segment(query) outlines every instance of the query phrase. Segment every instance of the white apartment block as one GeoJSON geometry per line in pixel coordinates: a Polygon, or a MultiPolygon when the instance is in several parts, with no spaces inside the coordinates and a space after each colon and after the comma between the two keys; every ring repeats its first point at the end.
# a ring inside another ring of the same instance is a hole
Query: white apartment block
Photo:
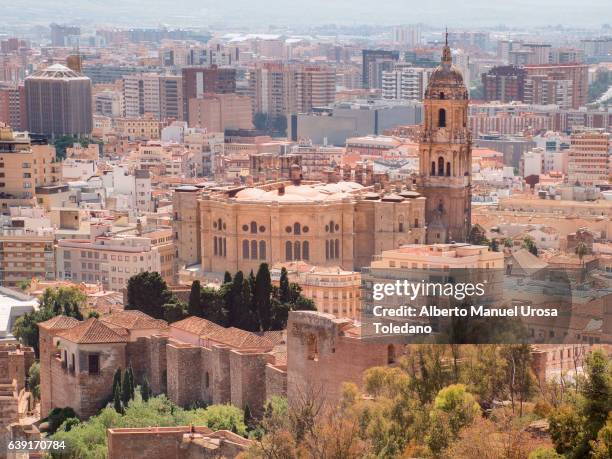
{"type": "Polygon", "coordinates": [[[382,98],[389,100],[423,100],[424,92],[428,82],[429,72],[427,69],[396,65],[395,69],[391,71],[382,71],[382,98]]]}

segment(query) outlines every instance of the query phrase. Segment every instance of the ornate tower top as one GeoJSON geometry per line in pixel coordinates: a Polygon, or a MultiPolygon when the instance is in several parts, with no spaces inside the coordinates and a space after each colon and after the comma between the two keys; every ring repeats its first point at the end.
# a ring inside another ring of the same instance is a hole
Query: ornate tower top
{"type": "Polygon", "coordinates": [[[452,65],[452,57],[450,48],[448,45],[448,32],[446,29],[445,36],[445,45],[443,49],[442,57],[441,61],[441,65],[446,71],[450,70],[452,65]]]}
{"type": "Polygon", "coordinates": [[[425,93],[425,99],[437,99],[441,97],[451,100],[468,100],[468,92],[463,80],[462,72],[452,63],[452,57],[451,50],[448,44],[448,32],[446,32],[445,39],[445,44],[442,52],[441,63],[432,73],[429,79],[428,86],[425,93]]]}

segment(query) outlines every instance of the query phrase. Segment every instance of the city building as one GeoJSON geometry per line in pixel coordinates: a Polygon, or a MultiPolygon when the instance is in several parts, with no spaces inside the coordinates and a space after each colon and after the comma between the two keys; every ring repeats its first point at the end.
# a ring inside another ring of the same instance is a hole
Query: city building
{"type": "Polygon", "coordinates": [[[55,185],[59,182],[61,174],[60,166],[55,157],[55,149],[49,145],[33,145],[27,133],[14,133],[10,127],[0,124],[0,191],[0,205],[2,212],[6,212],[11,205],[33,205],[38,191],[42,187],[55,185]]]}
{"type": "Polygon", "coordinates": [[[207,132],[223,132],[227,129],[253,129],[252,116],[252,107],[251,100],[248,96],[240,95],[234,93],[218,94],[207,93],[197,98],[193,98],[189,100],[189,114],[188,123],[190,127],[205,128],[207,132]]]}
{"type": "Polygon", "coordinates": [[[27,130],[26,103],[25,102],[25,89],[23,85],[6,85],[0,84],[0,123],[4,123],[13,128],[13,130],[20,131],[27,130]]]}
{"type": "Polygon", "coordinates": [[[187,190],[174,194],[182,196],[175,198],[173,209],[180,218],[175,224],[175,233],[182,235],[177,241],[179,254],[190,254],[189,260],[179,260],[180,264],[194,260],[196,254],[193,248],[181,248],[184,243],[191,246],[200,239],[201,245],[199,262],[204,273],[217,273],[256,270],[263,261],[271,266],[285,262],[304,261],[317,266],[339,266],[349,270],[368,265],[375,254],[408,243],[423,243],[425,234],[424,220],[425,199],[415,192],[382,193],[353,182],[325,183],[301,183],[299,166],[295,165],[291,169],[292,181],[214,192],[204,192],[201,197],[197,191],[187,190]],[[199,212],[200,219],[187,213],[199,212]]]}
{"type": "Polygon", "coordinates": [[[181,76],[167,75],[159,77],[160,120],[164,121],[172,119],[175,120],[183,120],[183,98],[182,93],[183,89],[181,76]]]}
{"type": "Polygon", "coordinates": [[[296,71],[295,79],[296,85],[296,101],[295,106],[298,113],[306,113],[311,112],[314,107],[325,107],[331,104],[335,101],[336,85],[334,69],[330,67],[318,66],[303,66],[296,71]]]}
{"type": "Polygon", "coordinates": [[[382,72],[382,99],[389,99],[417,100],[422,101],[430,72],[428,69],[414,67],[408,64],[396,64],[393,70],[382,72]]]}
{"type": "Polygon", "coordinates": [[[426,198],[427,206],[426,213],[427,243],[463,242],[467,240],[471,226],[471,187],[472,147],[471,134],[467,126],[468,92],[460,72],[452,63],[450,47],[446,44],[443,50],[441,64],[431,73],[424,100],[424,121],[419,142],[419,174],[417,180],[417,190],[426,198]]]}
{"type": "Polygon", "coordinates": [[[520,101],[524,101],[524,88],[526,71],[522,68],[514,66],[499,66],[493,68],[486,73],[482,73],[482,81],[485,101],[498,101],[503,102],[520,101]]]}
{"type": "Polygon", "coordinates": [[[236,92],[236,69],[232,68],[221,68],[214,66],[208,68],[204,67],[184,67],[182,70],[182,87],[183,109],[183,120],[189,120],[189,100],[195,98],[200,98],[206,93],[216,93],[223,94],[236,92]]]}
{"type": "Polygon", "coordinates": [[[160,118],[160,82],[159,75],[155,74],[136,74],[123,77],[124,116],[127,118],[137,118],[145,115],[150,115],[158,119],[160,118]]]}
{"type": "Polygon", "coordinates": [[[551,64],[549,65],[527,65],[525,68],[527,75],[527,79],[532,79],[537,76],[544,77],[544,80],[553,81],[566,81],[571,82],[571,89],[566,89],[571,92],[571,103],[570,108],[576,109],[586,105],[588,96],[588,65],[584,64],[551,64]]]}
{"type": "Polygon", "coordinates": [[[381,50],[372,50],[364,49],[362,52],[362,80],[363,88],[368,89],[380,89],[382,86],[382,72],[392,70],[396,62],[399,61],[399,51],[381,50]]]}
{"type": "Polygon", "coordinates": [[[577,182],[583,185],[608,184],[612,170],[611,166],[612,146],[610,142],[610,133],[599,131],[584,131],[575,133],[570,136],[570,147],[568,151],[568,182],[572,184],[577,182]]]}
{"type": "Polygon", "coordinates": [[[25,78],[25,94],[28,129],[31,133],[54,137],[65,135],[82,136],[88,136],[91,132],[93,127],[92,116],[92,105],[91,80],[60,64],[54,64],[25,78]]]}

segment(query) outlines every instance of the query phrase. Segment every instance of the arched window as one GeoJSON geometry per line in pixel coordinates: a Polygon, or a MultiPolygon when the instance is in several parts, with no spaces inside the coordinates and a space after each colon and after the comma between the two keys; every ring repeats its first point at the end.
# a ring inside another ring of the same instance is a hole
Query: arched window
{"type": "Polygon", "coordinates": [[[415,218],[414,224],[414,228],[419,228],[419,219],[417,218],[415,218]]]}
{"type": "Polygon", "coordinates": [[[339,241],[337,238],[335,241],[334,253],[334,257],[337,259],[340,258],[340,246],[339,241]]]}
{"type": "Polygon", "coordinates": [[[309,259],[309,243],[308,241],[304,241],[302,245],[302,259],[308,261],[309,259]]]}
{"type": "Polygon", "coordinates": [[[251,242],[251,259],[256,260],[258,257],[258,245],[257,241],[253,240],[251,242]]]}
{"type": "Polygon", "coordinates": [[[395,347],[393,344],[389,344],[387,348],[387,364],[391,364],[395,363],[396,359],[395,351],[395,347]]]}
{"type": "Polygon", "coordinates": [[[439,109],[438,123],[438,127],[446,127],[446,113],[445,109],[441,108],[442,109],[439,109]]]}
{"type": "Polygon", "coordinates": [[[214,255],[218,255],[218,241],[216,235],[213,239],[214,245],[214,255]]]}
{"type": "Polygon", "coordinates": [[[331,220],[329,224],[330,230],[330,232],[333,233],[334,231],[334,224],[333,219],[332,222],[331,220]]]}
{"type": "Polygon", "coordinates": [[[327,240],[325,242],[325,254],[327,261],[330,257],[330,242],[331,241],[327,240]]]}
{"type": "Polygon", "coordinates": [[[444,158],[440,156],[438,159],[438,176],[444,176],[444,158]]]}
{"type": "Polygon", "coordinates": [[[226,257],[227,255],[227,240],[224,236],[223,241],[223,256],[226,257]]]}
{"type": "Polygon", "coordinates": [[[440,92],[439,97],[440,100],[444,100],[445,99],[445,95],[444,92],[440,92]]]}
{"type": "Polygon", "coordinates": [[[307,339],[308,353],[308,360],[314,360],[314,361],[318,360],[318,345],[316,336],[314,334],[310,334],[307,339]]]}
{"type": "Polygon", "coordinates": [[[243,259],[249,259],[249,241],[247,240],[243,240],[242,243],[242,255],[243,259]]]}
{"type": "Polygon", "coordinates": [[[301,233],[301,227],[300,223],[296,222],[293,226],[293,231],[295,235],[300,235],[301,233]]]}
{"type": "Polygon", "coordinates": [[[265,260],[266,258],[266,242],[264,241],[260,241],[259,244],[259,256],[260,260],[265,260]]]}
{"type": "Polygon", "coordinates": [[[398,227],[398,231],[400,232],[404,232],[403,222],[399,222],[398,227]]]}
{"type": "Polygon", "coordinates": [[[253,234],[257,234],[257,223],[253,221],[250,224],[250,233],[253,234]]]}
{"type": "Polygon", "coordinates": [[[294,259],[296,260],[300,260],[301,258],[301,245],[299,241],[296,241],[294,244],[294,259]]]}
{"type": "Polygon", "coordinates": [[[217,227],[219,231],[220,230],[222,229],[222,220],[223,219],[219,218],[217,223],[218,225],[217,227]]]}
{"type": "Polygon", "coordinates": [[[289,241],[287,241],[285,245],[285,255],[286,261],[292,261],[293,258],[292,253],[293,253],[292,248],[293,247],[291,242],[289,241]]]}
{"type": "Polygon", "coordinates": [[[452,163],[448,162],[446,164],[446,176],[451,176],[451,164],[452,163]]]}
{"type": "Polygon", "coordinates": [[[431,175],[434,176],[436,175],[436,163],[437,162],[433,161],[431,163],[431,175]]]}

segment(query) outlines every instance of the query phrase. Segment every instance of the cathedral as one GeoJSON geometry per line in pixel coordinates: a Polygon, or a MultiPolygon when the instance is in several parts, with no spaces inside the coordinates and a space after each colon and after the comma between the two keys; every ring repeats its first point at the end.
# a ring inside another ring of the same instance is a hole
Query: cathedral
{"type": "Polygon", "coordinates": [[[468,108],[468,92],[461,73],[452,63],[451,51],[446,40],[440,64],[431,74],[424,98],[424,119],[419,144],[420,168],[416,183],[418,191],[427,198],[426,205],[427,243],[466,242],[471,226],[471,136],[467,126],[468,108]]]}

